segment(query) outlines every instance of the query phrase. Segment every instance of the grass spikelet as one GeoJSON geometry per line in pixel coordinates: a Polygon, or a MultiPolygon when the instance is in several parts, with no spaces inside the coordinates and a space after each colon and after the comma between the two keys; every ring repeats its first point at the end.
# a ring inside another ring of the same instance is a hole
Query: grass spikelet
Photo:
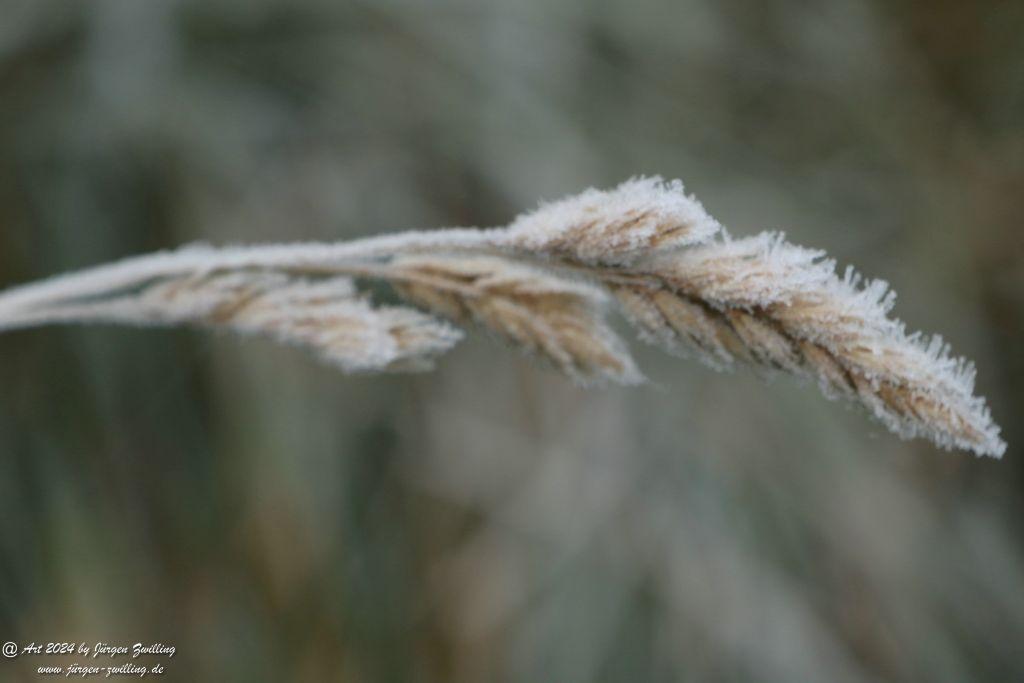
{"type": "MultiPolygon", "coordinates": [[[[863,283],[850,269],[842,279],[835,274],[835,264],[821,252],[791,245],[776,234],[768,233],[741,240],[722,239],[677,254],[657,256],[636,266],[661,284],[677,298],[676,310],[690,311],[689,315],[664,315],[669,306],[657,306],[677,339],[691,342],[714,357],[721,358],[730,338],[723,330],[731,328],[747,350],[746,359],[756,365],[814,378],[828,395],[854,398],[893,432],[907,438],[926,437],[942,447],[968,449],[979,455],[1001,455],[1006,449],[982,399],[974,397],[974,369],[962,359],[953,358],[941,340],[923,341],[918,335],[908,335],[900,322],[888,317],[895,298],[883,281],[863,283]]],[[[744,357],[730,348],[729,357],[744,357]]]]}
{"type": "Polygon", "coordinates": [[[374,308],[358,294],[351,279],[337,277],[313,282],[274,272],[238,272],[173,278],[153,282],[136,291],[105,298],[60,303],[24,317],[24,325],[63,322],[111,322],[143,326],[189,324],[248,335],[270,337],[278,342],[310,349],[326,361],[348,372],[365,372],[395,369],[429,369],[433,357],[448,350],[461,339],[461,331],[416,310],[400,307],[374,308]]]}
{"type": "Polygon", "coordinates": [[[637,328],[642,339],[660,346],[668,352],[681,356],[694,355],[707,364],[717,369],[725,369],[732,366],[735,360],[749,360],[751,351],[724,317],[704,304],[660,287],[620,285],[612,288],[627,317],[637,328]]]}
{"type": "Polygon", "coordinates": [[[543,205],[535,211],[519,216],[508,228],[507,239],[509,243],[528,250],[563,257],[589,264],[622,265],[656,252],[672,250],[705,242],[721,229],[719,223],[709,216],[699,202],[686,194],[680,181],[664,182],[660,177],[632,179],[609,191],[587,190],[581,194],[543,205]]]}
{"type": "Polygon", "coordinates": [[[601,290],[589,285],[553,276],[541,270],[520,265],[498,258],[406,257],[395,261],[390,267],[397,280],[396,289],[407,300],[457,322],[476,322],[528,351],[543,354],[566,374],[583,383],[606,380],[622,383],[636,383],[642,379],[625,346],[604,321],[603,314],[607,297],[601,290]]]}

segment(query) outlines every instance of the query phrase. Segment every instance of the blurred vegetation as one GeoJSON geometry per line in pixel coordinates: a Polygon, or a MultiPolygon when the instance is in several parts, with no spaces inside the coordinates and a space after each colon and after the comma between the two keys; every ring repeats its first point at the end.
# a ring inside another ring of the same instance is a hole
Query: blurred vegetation
{"type": "MultiPolygon", "coordinates": [[[[5,285],[181,243],[334,240],[417,227],[501,224],[536,202],[643,173],[681,178],[736,235],[773,227],[892,283],[901,296],[897,311],[914,328],[941,332],[980,367],[979,382],[1011,447],[1001,463],[939,452],[925,442],[900,442],[862,417],[795,383],[716,374],[698,365],[640,352],[655,387],[585,391],[487,339],[473,340],[428,376],[343,377],[288,349],[185,331],[42,330],[0,338],[0,641],[164,642],[178,647],[166,679],[225,681],[1007,681],[1024,679],[1024,467],[1024,238],[1024,4],[1005,0],[824,0],[441,1],[211,0],[0,0],[0,283],[5,285]]],[[[37,660],[0,661],[0,676],[29,675],[37,660]]]]}

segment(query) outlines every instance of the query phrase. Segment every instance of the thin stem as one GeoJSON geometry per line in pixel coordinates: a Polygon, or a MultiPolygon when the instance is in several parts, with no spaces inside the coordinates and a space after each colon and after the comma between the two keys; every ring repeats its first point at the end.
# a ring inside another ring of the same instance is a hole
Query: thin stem
{"type": "Polygon", "coordinates": [[[52,278],[39,283],[13,288],[0,294],[0,328],[5,319],[18,317],[28,310],[53,305],[60,302],[86,299],[134,287],[151,280],[185,274],[249,268],[289,269],[298,268],[320,268],[340,273],[347,263],[388,258],[399,255],[462,252],[508,254],[512,249],[504,244],[500,230],[449,229],[424,232],[409,232],[370,238],[344,243],[313,243],[220,248],[196,247],[132,258],[111,264],[52,278]]]}

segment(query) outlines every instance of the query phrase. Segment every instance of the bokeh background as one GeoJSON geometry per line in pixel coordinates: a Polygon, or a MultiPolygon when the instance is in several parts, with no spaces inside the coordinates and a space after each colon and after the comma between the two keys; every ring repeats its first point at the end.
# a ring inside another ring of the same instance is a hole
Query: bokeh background
{"type": "MultiPolygon", "coordinates": [[[[1007,0],[628,0],[363,0],[0,0],[0,285],[185,243],[338,240],[416,227],[501,224],[538,202],[643,173],[679,177],[735,235],[775,228],[895,285],[898,313],[912,328],[939,332],[979,365],[979,383],[1011,447],[1002,462],[943,452],[924,442],[901,442],[867,419],[794,381],[722,374],[636,346],[651,387],[585,390],[491,339],[476,336],[424,376],[345,377],[293,350],[185,330],[51,329],[0,336],[0,641],[164,642],[178,647],[165,679],[197,681],[1024,681],[1024,233],[1024,3],[1007,0]]],[[[38,659],[0,661],[2,680],[30,680],[38,659]]]]}

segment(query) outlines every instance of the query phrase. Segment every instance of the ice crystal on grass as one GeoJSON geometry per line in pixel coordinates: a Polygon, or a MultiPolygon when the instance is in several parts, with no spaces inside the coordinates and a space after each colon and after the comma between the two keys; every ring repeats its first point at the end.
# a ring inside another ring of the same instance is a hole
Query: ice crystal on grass
{"type": "Polygon", "coordinates": [[[686,194],[680,181],[664,182],[660,177],[632,179],[609,191],[590,189],[580,194],[542,205],[534,211],[519,216],[508,228],[508,241],[529,250],[564,256],[590,264],[622,265],[656,252],[678,249],[707,241],[721,229],[717,221],[710,217],[699,202],[686,194]]]}
{"type": "Polygon", "coordinates": [[[374,308],[358,294],[350,278],[331,278],[314,282],[290,277],[282,273],[242,271],[208,276],[203,274],[156,281],[135,292],[97,300],[72,301],[38,309],[22,318],[22,325],[64,322],[111,322],[143,326],[190,324],[255,336],[268,337],[282,343],[310,349],[329,362],[348,372],[365,372],[392,369],[429,369],[431,358],[453,347],[462,337],[461,331],[418,311],[401,307],[374,308]]]}
{"type": "Polygon", "coordinates": [[[732,239],[677,182],[637,178],[608,191],[589,190],[522,215],[507,228],[408,232],[347,243],[187,249],[141,257],[0,293],[0,330],[61,322],[113,321],[140,324],[196,324],[265,336],[316,350],[322,357],[349,372],[422,367],[455,344],[462,333],[433,315],[461,324],[474,323],[551,362],[576,381],[635,383],[642,378],[627,350],[604,319],[612,299],[645,339],[674,352],[693,354],[718,369],[747,365],[762,371],[787,373],[814,381],[828,397],[853,400],[901,437],[927,437],[940,446],[1000,457],[1006,447],[983,399],[974,395],[974,365],[953,356],[941,338],[907,333],[902,323],[890,316],[895,297],[884,281],[864,281],[850,268],[840,278],[824,252],[792,245],[778,232],[732,239]],[[403,307],[373,308],[354,284],[361,278],[382,280],[423,312],[403,307]]]}
{"type": "Polygon", "coordinates": [[[545,271],[512,263],[504,259],[485,257],[471,258],[407,257],[394,262],[394,272],[400,282],[396,287],[401,295],[411,302],[458,322],[473,321],[502,336],[528,351],[542,354],[568,375],[585,384],[599,379],[634,384],[642,379],[625,346],[604,321],[606,294],[594,286],[553,276],[545,271]]]}

